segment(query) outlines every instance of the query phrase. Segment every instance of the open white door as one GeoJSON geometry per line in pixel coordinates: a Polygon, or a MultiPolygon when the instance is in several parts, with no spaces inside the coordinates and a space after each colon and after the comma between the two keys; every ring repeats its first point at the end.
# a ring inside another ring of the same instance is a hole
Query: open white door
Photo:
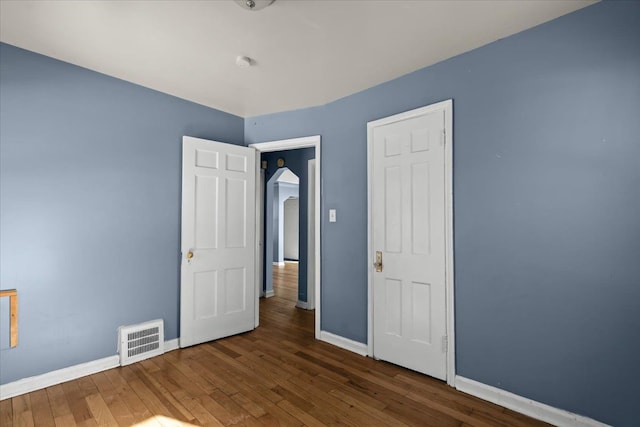
{"type": "Polygon", "coordinates": [[[255,149],[184,136],[183,143],[181,266],[180,347],[185,347],[248,331],[256,327],[255,282],[255,149]]]}

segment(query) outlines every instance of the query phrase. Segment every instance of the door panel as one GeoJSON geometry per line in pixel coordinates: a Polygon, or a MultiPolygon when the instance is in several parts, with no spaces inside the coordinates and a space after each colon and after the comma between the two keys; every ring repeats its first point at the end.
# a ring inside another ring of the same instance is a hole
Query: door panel
{"type": "Polygon", "coordinates": [[[410,287],[411,320],[409,334],[411,340],[424,344],[431,344],[431,338],[432,334],[431,327],[431,320],[430,318],[431,310],[425,310],[424,307],[431,307],[431,285],[427,283],[411,282],[410,287]]]}
{"type": "Polygon", "coordinates": [[[255,236],[255,151],[249,148],[188,137],[183,138],[183,172],[181,302],[180,346],[184,347],[251,330],[255,327],[255,249],[253,244],[255,236]]]}
{"type": "Polygon", "coordinates": [[[247,287],[246,278],[246,269],[242,268],[233,268],[225,270],[225,314],[230,314],[244,311],[246,308],[246,299],[245,299],[247,287]]]}
{"type": "Polygon", "coordinates": [[[411,166],[411,216],[412,220],[411,227],[411,237],[412,253],[418,255],[427,255],[430,251],[430,234],[429,225],[430,221],[429,202],[430,195],[428,185],[426,187],[421,184],[428,181],[429,172],[428,169],[428,163],[416,163],[411,166]]]}
{"type": "Polygon", "coordinates": [[[384,281],[386,286],[385,293],[385,303],[386,313],[385,311],[386,334],[395,335],[401,338],[402,334],[402,281],[388,278],[384,281]]]}
{"type": "Polygon", "coordinates": [[[372,145],[372,223],[373,251],[382,251],[382,272],[373,272],[373,351],[375,357],[442,379],[446,379],[446,350],[443,346],[446,329],[445,241],[444,111],[436,111],[412,118],[373,127],[372,145]]]}
{"type": "Polygon", "coordinates": [[[195,246],[201,249],[213,249],[217,248],[218,227],[217,221],[218,193],[218,177],[212,176],[195,176],[196,181],[195,185],[196,191],[195,200],[199,201],[195,205],[196,215],[194,227],[195,246]]]}
{"type": "Polygon", "coordinates": [[[248,224],[246,212],[247,195],[246,188],[246,180],[242,179],[226,179],[226,190],[225,194],[226,198],[226,248],[242,248],[246,247],[246,232],[248,224]]]}
{"type": "Polygon", "coordinates": [[[204,271],[198,272],[193,275],[194,281],[194,301],[195,311],[194,315],[195,319],[205,320],[217,316],[217,305],[209,302],[215,300],[217,293],[217,281],[218,271],[214,270],[211,271],[204,271]]]}
{"type": "Polygon", "coordinates": [[[385,211],[384,216],[385,222],[384,226],[385,230],[385,250],[388,252],[400,253],[402,242],[402,178],[402,172],[400,166],[391,166],[385,168],[385,211]]]}

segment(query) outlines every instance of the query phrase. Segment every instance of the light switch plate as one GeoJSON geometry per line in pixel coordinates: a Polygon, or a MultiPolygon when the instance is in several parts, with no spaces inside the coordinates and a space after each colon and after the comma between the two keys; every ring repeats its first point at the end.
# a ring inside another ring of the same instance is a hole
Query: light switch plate
{"type": "Polygon", "coordinates": [[[337,218],[336,217],[336,209],[330,209],[329,212],[329,222],[336,222],[337,218]]]}

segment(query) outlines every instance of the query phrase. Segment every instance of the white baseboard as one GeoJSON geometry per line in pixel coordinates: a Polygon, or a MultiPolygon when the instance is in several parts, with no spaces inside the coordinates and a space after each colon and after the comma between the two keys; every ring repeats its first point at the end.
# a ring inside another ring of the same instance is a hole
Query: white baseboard
{"type": "MultiPolygon", "coordinates": [[[[3,400],[55,385],[89,375],[110,369],[120,366],[120,360],[119,355],[113,355],[108,357],[84,363],[26,378],[5,384],[0,385],[0,400],[3,400]]],[[[179,339],[172,339],[174,340],[165,341],[164,348],[165,353],[179,348],[179,339]]]]}
{"type": "Polygon", "coordinates": [[[274,290],[268,290],[269,291],[266,291],[264,296],[266,297],[264,298],[269,298],[274,296],[275,294],[274,290]]]}
{"type": "Polygon", "coordinates": [[[455,376],[455,385],[456,389],[482,399],[557,426],[578,427],[606,427],[608,425],[587,417],[550,406],[512,393],[501,389],[497,388],[460,376],[455,376]]]}
{"type": "Polygon", "coordinates": [[[164,342],[164,353],[175,350],[179,348],[179,340],[178,338],[170,340],[164,342]]]}
{"type": "Polygon", "coordinates": [[[353,352],[362,356],[367,356],[367,345],[362,343],[351,340],[325,331],[320,331],[320,335],[319,339],[328,343],[347,350],[353,352]]]}
{"type": "Polygon", "coordinates": [[[298,300],[296,303],[296,307],[299,308],[307,310],[309,309],[309,307],[308,303],[304,301],[298,300]]]}
{"type": "Polygon", "coordinates": [[[121,363],[118,354],[104,358],[80,364],[39,375],[22,379],[6,384],[0,385],[0,400],[6,399],[51,386],[116,367],[121,363]]]}
{"type": "Polygon", "coordinates": [[[283,267],[285,266],[285,262],[284,261],[282,262],[273,262],[273,264],[274,266],[283,267]]]}

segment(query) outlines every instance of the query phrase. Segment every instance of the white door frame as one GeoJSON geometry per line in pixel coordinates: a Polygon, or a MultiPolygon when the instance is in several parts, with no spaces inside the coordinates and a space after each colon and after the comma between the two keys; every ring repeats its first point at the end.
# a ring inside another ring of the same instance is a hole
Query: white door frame
{"type": "MultiPolygon", "coordinates": [[[[257,246],[256,258],[257,264],[256,279],[258,283],[262,283],[264,281],[263,272],[264,267],[262,254],[264,250],[264,208],[265,198],[262,190],[265,188],[265,172],[261,167],[257,184],[260,186],[256,188],[256,213],[259,219],[256,229],[257,237],[257,246]]],[[[264,292],[260,286],[257,293],[258,297],[264,297],[264,292]]],[[[256,327],[258,326],[259,322],[258,308],[256,308],[256,327]]],[[[259,155],[256,156],[256,161],[259,161],[259,155]]],[[[256,307],[260,306],[256,301],[256,307]]]]}
{"type": "Polygon", "coordinates": [[[315,266],[316,254],[316,241],[320,237],[315,233],[316,203],[316,172],[316,158],[312,159],[309,159],[307,163],[307,177],[309,177],[313,171],[314,178],[312,184],[312,180],[308,178],[307,195],[313,195],[313,198],[308,197],[307,204],[307,208],[308,218],[310,212],[313,211],[314,221],[313,225],[309,220],[307,226],[307,298],[306,309],[315,309],[315,286],[316,288],[315,273],[312,278],[309,272],[309,260],[311,259],[310,254],[313,254],[314,268],[314,273],[318,267],[315,266]],[[314,237],[313,242],[309,241],[312,234],[314,237]]]}
{"type": "MultiPolygon", "coordinates": [[[[321,210],[320,203],[321,163],[321,139],[320,135],[258,143],[250,144],[249,147],[253,148],[258,152],[256,153],[257,159],[256,166],[258,169],[256,177],[259,177],[260,159],[260,154],[266,152],[271,152],[313,147],[315,149],[316,169],[315,208],[315,259],[316,263],[315,280],[315,338],[320,339],[321,310],[320,297],[321,279],[320,274],[321,270],[320,241],[320,220],[321,210]]],[[[256,230],[260,228],[262,219],[260,213],[256,213],[256,230]]],[[[263,284],[256,279],[256,288],[259,296],[263,284]]],[[[258,298],[256,298],[256,327],[258,323],[258,298]]],[[[257,239],[256,241],[256,251],[260,250],[257,239]]],[[[257,197],[263,192],[261,190],[256,191],[257,197]]],[[[309,289],[307,289],[307,295],[309,295],[309,289]]],[[[262,257],[261,252],[258,256],[262,257]]]]}
{"type": "Polygon", "coordinates": [[[445,223],[445,269],[447,344],[447,384],[453,387],[455,386],[455,341],[454,312],[453,221],[453,100],[444,101],[367,123],[367,168],[368,220],[368,277],[368,342],[367,349],[369,357],[373,357],[373,328],[374,324],[373,313],[373,277],[374,271],[372,213],[372,195],[373,177],[372,173],[373,157],[373,128],[409,119],[438,111],[443,111],[445,118],[445,223]]]}

